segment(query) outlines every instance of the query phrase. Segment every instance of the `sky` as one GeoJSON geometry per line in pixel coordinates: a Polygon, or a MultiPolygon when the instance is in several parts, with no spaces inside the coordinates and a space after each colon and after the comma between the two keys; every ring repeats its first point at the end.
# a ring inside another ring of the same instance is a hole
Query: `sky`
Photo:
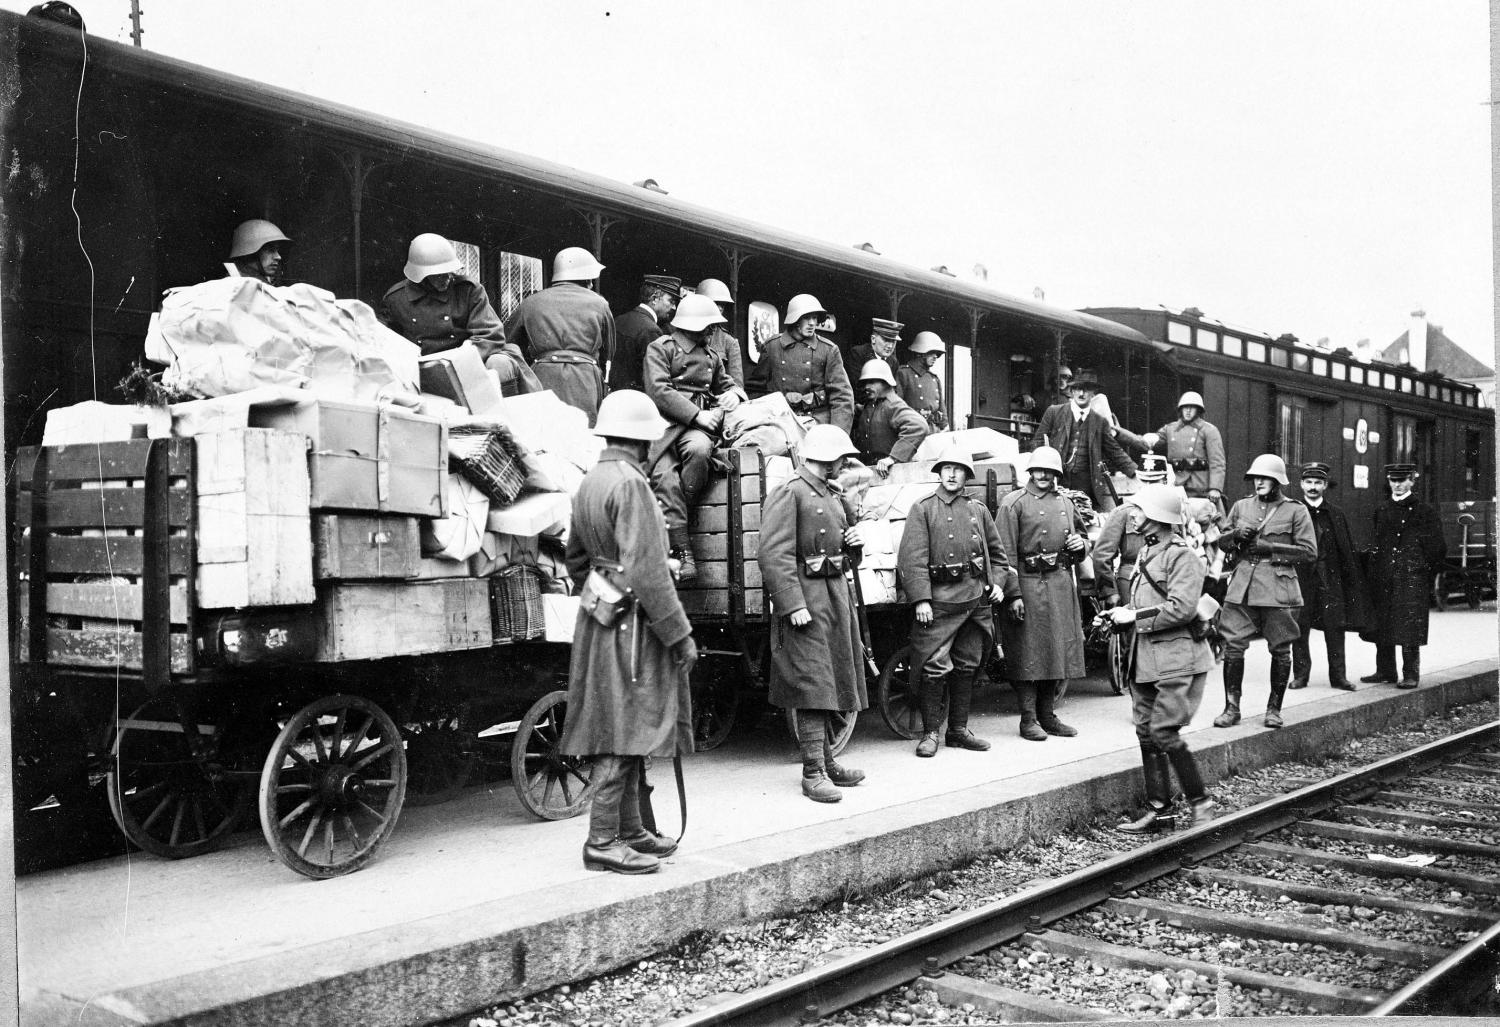
{"type": "MultiPolygon", "coordinates": [[[[469,2],[142,0],[147,49],[630,182],[652,176],[676,198],[840,244],[871,242],[886,256],[923,267],[943,264],[964,277],[981,263],[993,288],[1066,306],[1196,306],[1212,319],[1266,333],[1353,347],[1363,337],[1382,347],[1402,333],[1414,308],[1487,363],[1495,364],[1488,7],[1482,0],[1122,4],[1079,0],[894,3],[889,0],[731,3],[553,0],[469,2]]],[[[73,0],[94,35],[128,43],[129,0],[73,0]]]]}

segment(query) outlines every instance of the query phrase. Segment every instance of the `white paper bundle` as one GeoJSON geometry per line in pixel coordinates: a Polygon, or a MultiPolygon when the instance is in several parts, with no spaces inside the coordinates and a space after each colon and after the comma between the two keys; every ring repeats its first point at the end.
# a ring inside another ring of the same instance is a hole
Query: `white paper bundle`
{"type": "Polygon", "coordinates": [[[447,478],[448,486],[448,514],[444,517],[424,520],[422,530],[422,547],[425,555],[443,557],[450,560],[467,560],[479,553],[490,508],[489,499],[479,488],[459,474],[449,474],[447,478]]]}
{"type": "Polygon", "coordinates": [[[930,434],[924,439],[915,456],[917,461],[932,461],[938,459],[942,451],[951,445],[956,445],[975,461],[1012,462],[1019,453],[1019,444],[1015,439],[990,428],[982,427],[930,434]]]}
{"type": "Polygon", "coordinates": [[[111,404],[94,401],[87,401],[47,411],[42,445],[53,446],[130,440],[134,438],[164,438],[171,434],[172,416],[166,407],[111,404]]]}
{"type": "Polygon", "coordinates": [[[934,492],[937,487],[935,483],[922,484],[892,485],[874,485],[866,493],[861,519],[904,520],[913,504],[934,492]]]}

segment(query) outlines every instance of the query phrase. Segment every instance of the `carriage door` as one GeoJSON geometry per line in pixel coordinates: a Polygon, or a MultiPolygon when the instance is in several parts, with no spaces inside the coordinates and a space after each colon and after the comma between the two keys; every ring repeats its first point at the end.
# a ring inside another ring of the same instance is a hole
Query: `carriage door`
{"type": "Polygon", "coordinates": [[[1392,414],[1390,462],[1405,463],[1416,463],[1419,473],[1414,491],[1417,497],[1425,501],[1432,501],[1431,488],[1436,475],[1432,462],[1432,424],[1412,416],[1401,414],[1392,414]]]}
{"type": "Polygon", "coordinates": [[[1297,481],[1301,465],[1305,462],[1305,431],[1312,419],[1308,416],[1309,400],[1304,396],[1282,393],[1277,397],[1277,433],[1272,448],[1285,462],[1290,480],[1297,481]]]}

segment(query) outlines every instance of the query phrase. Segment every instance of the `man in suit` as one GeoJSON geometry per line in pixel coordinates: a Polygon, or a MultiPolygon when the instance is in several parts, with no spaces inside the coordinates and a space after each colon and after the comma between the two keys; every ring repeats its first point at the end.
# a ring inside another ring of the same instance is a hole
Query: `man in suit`
{"type": "Polygon", "coordinates": [[[1102,515],[1114,510],[1117,504],[1102,464],[1133,478],[1137,468],[1111,431],[1111,424],[1091,407],[1100,387],[1093,371],[1079,369],[1068,387],[1069,401],[1049,407],[1043,416],[1032,438],[1033,449],[1044,446],[1056,449],[1062,456],[1064,470],[1059,484],[1089,496],[1095,509],[1102,515]]]}
{"type": "Polygon", "coordinates": [[[664,326],[670,323],[679,303],[682,284],[679,278],[663,275],[645,275],[642,280],[638,305],[616,317],[616,344],[610,360],[608,383],[610,391],[626,389],[645,392],[644,361],[648,345],[669,332],[664,326]]]}
{"type": "Polygon", "coordinates": [[[894,354],[900,342],[900,333],[904,325],[900,322],[879,318],[871,318],[871,334],[869,343],[851,347],[845,361],[846,372],[851,382],[856,383],[870,360],[883,360],[890,369],[894,380],[901,365],[894,354]]]}

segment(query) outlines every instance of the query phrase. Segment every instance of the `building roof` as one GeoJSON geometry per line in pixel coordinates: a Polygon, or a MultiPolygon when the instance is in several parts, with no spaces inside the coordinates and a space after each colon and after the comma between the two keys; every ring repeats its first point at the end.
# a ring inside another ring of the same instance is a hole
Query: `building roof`
{"type": "MultiPolygon", "coordinates": [[[[1427,326],[1427,350],[1426,367],[1417,370],[1436,371],[1448,378],[1458,380],[1493,377],[1495,373],[1494,369],[1486,365],[1448,338],[1439,326],[1429,322],[1427,326]]],[[[1378,358],[1399,364],[1409,363],[1408,332],[1403,333],[1393,342],[1378,354],[1378,358]]]]}

